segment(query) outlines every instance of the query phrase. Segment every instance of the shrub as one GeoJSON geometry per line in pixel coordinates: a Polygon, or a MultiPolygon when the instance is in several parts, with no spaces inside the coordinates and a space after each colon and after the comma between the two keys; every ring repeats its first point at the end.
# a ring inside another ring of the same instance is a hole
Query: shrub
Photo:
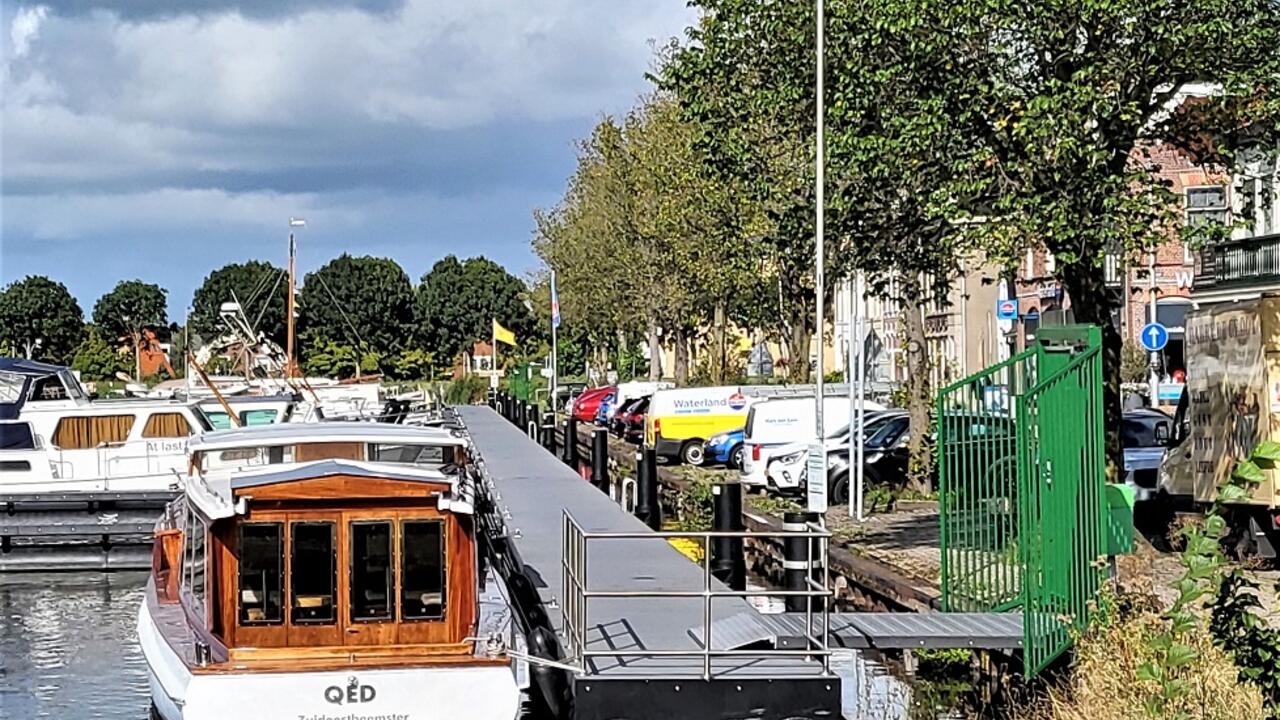
{"type": "Polygon", "coordinates": [[[450,382],[445,390],[444,399],[447,404],[456,405],[473,404],[483,400],[489,384],[487,378],[477,375],[468,375],[450,382]]]}

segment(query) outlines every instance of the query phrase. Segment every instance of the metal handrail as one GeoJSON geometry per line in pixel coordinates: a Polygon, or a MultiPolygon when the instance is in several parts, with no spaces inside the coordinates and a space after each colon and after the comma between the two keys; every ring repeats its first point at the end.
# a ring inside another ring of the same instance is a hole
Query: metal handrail
{"type": "Polygon", "coordinates": [[[835,597],[830,585],[828,564],[825,560],[831,533],[815,523],[805,523],[804,529],[771,533],[746,531],[585,531],[565,509],[562,536],[563,625],[570,659],[581,663],[580,672],[588,674],[587,658],[661,657],[702,658],[702,678],[708,682],[713,676],[712,659],[718,657],[800,657],[821,659],[823,675],[830,675],[830,598],[835,597]],[[699,590],[591,590],[587,581],[587,547],[590,540],[667,539],[701,539],[703,581],[699,590]],[[702,647],[698,649],[587,649],[588,605],[592,598],[676,599],[702,599],[702,647]],[[807,574],[803,590],[749,590],[716,589],[711,568],[711,543],[714,538],[774,537],[806,538],[809,568],[814,568],[814,539],[819,546],[822,572],[820,583],[807,574]],[[806,647],[801,649],[739,650],[713,648],[713,601],[717,598],[746,598],[764,596],[806,598],[806,647]],[[814,599],[820,599],[817,613],[821,618],[821,633],[816,633],[814,599]]]}

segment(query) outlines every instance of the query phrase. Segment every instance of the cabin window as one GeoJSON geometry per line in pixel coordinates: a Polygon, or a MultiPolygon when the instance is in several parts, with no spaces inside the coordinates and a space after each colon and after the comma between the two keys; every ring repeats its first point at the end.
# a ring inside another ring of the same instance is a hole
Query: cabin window
{"type": "Polygon", "coordinates": [[[147,420],[142,433],[142,438],[183,438],[191,435],[191,429],[185,417],[178,413],[159,413],[150,416],[147,420]]]}
{"type": "Polygon", "coordinates": [[[204,522],[193,510],[188,508],[186,568],[187,583],[193,598],[202,612],[206,586],[206,527],[204,522]]]}
{"type": "Polygon", "coordinates": [[[62,450],[79,449],[89,449],[108,444],[119,444],[127,440],[135,420],[134,415],[103,415],[105,416],[65,417],[60,419],[53,434],[53,444],[62,450]]]}
{"type": "Polygon", "coordinates": [[[439,619],[444,616],[445,593],[443,523],[439,521],[403,521],[402,526],[402,591],[400,601],[401,620],[439,619]]]}
{"type": "Polygon", "coordinates": [[[7,404],[16,404],[22,400],[22,393],[27,384],[24,376],[14,373],[4,372],[0,372],[0,403],[7,404]]]}
{"type": "Polygon", "coordinates": [[[276,410],[249,410],[245,411],[241,414],[243,426],[252,426],[274,424],[278,413],[276,410]]]}
{"type": "Polygon", "coordinates": [[[281,600],[283,593],[282,577],[283,553],[282,523],[245,523],[240,526],[239,559],[239,620],[241,625],[279,624],[283,621],[281,600]]]}
{"type": "Polygon", "coordinates": [[[214,430],[225,430],[231,428],[231,422],[230,417],[226,412],[218,411],[207,411],[206,416],[214,430]]]}
{"type": "Polygon", "coordinates": [[[295,462],[309,462],[332,459],[365,460],[365,447],[362,443],[340,442],[332,442],[330,443],[316,443],[300,444],[295,447],[294,454],[295,462]]]}
{"type": "Polygon", "coordinates": [[[31,399],[36,401],[49,400],[64,400],[69,397],[61,381],[56,375],[51,375],[40,379],[35,382],[31,394],[31,399]]]}
{"type": "Polygon", "coordinates": [[[30,462],[25,460],[19,461],[5,460],[7,461],[0,461],[0,472],[29,472],[31,468],[30,462]]]}
{"type": "Polygon", "coordinates": [[[446,461],[446,452],[452,461],[452,449],[434,445],[371,444],[368,451],[370,461],[418,465],[432,467],[441,467],[446,461]]]}
{"type": "Polygon", "coordinates": [[[35,440],[29,423],[0,423],[0,450],[30,450],[35,449],[35,440]]]}
{"type": "Polygon", "coordinates": [[[392,555],[392,524],[388,521],[359,521],[350,523],[351,546],[350,551],[350,617],[353,622],[392,620],[392,599],[394,595],[394,571],[392,555]]]}
{"type": "Polygon", "coordinates": [[[292,554],[291,559],[291,622],[298,624],[332,624],[335,620],[334,605],[336,581],[335,524],[331,522],[296,522],[291,525],[292,554]]]}

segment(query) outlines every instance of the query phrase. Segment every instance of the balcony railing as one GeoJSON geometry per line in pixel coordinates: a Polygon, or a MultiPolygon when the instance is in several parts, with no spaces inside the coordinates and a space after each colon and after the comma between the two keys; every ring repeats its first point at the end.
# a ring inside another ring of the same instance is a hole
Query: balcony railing
{"type": "Polygon", "coordinates": [[[1196,264],[1195,287],[1200,289],[1217,286],[1280,283],[1280,234],[1214,243],[1199,250],[1196,264]]]}

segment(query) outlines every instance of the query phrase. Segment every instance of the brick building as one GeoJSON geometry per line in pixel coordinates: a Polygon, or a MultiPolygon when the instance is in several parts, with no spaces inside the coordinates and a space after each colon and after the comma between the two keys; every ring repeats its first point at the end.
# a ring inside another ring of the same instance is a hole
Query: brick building
{"type": "MultiPolygon", "coordinates": [[[[1200,254],[1175,236],[1152,252],[1130,259],[1127,267],[1117,255],[1107,257],[1107,288],[1119,310],[1114,319],[1126,341],[1137,343],[1140,329],[1152,319],[1152,305],[1155,304],[1155,319],[1170,329],[1170,341],[1162,357],[1163,374],[1167,376],[1186,367],[1183,355],[1185,314],[1192,305],[1191,295],[1196,283],[1200,254]]],[[[1159,167],[1159,175],[1170,183],[1170,190],[1180,197],[1184,224],[1227,223],[1230,207],[1230,185],[1222,176],[1197,164],[1183,152],[1169,145],[1150,148],[1150,162],[1159,167]]],[[[1019,347],[1032,340],[1040,324],[1058,324],[1071,321],[1070,300],[1054,277],[1056,268],[1053,256],[1044,249],[1028,251],[1017,269],[1017,293],[1020,317],[1019,347]]]]}

